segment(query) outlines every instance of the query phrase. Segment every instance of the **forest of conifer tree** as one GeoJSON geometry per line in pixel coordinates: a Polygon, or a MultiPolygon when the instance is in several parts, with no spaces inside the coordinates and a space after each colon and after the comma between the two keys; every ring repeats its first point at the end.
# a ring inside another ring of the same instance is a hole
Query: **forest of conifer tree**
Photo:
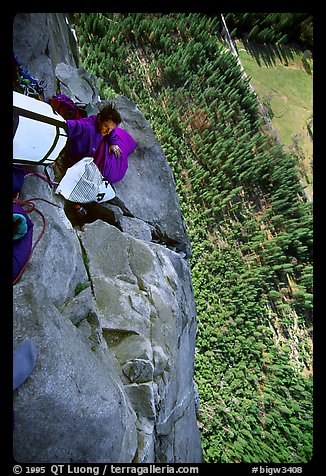
{"type": "MultiPolygon", "coordinates": [[[[297,174],[295,159],[274,142],[258,112],[256,96],[243,78],[236,60],[221,39],[221,16],[199,13],[74,13],[73,19],[83,67],[97,76],[101,100],[107,100],[125,94],[144,113],[160,143],[173,173],[192,248],[190,263],[198,316],[195,364],[195,379],[200,399],[199,421],[205,462],[226,463],[239,462],[304,463],[312,457],[312,266],[312,204],[307,201],[297,174]]],[[[254,14],[224,14],[230,30],[239,35],[243,31],[256,40],[276,42],[293,41],[304,48],[312,45],[312,18],[307,14],[276,14],[278,28],[274,28],[275,18],[254,14]]]]}

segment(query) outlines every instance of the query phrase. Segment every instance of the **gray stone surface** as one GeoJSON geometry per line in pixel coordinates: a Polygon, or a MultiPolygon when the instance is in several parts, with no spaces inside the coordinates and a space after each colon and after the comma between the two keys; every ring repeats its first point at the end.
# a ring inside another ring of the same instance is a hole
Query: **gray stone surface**
{"type": "Polygon", "coordinates": [[[61,62],[75,67],[79,67],[79,60],[77,44],[72,31],[67,22],[65,13],[18,13],[14,15],[13,26],[13,50],[18,58],[34,77],[40,81],[44,81],[44,89],[46,101],[56,93],[56,87],[55,68],[57,64],[61,62]]]}
{"type": "Polygon", "coordinates": [[[159,449],[164,442],[164,452],[172,452],[170,456],[160,451],[156,456],[160,462],[173,462],[175,457],[175,449],[178,448],[178,458],[184,454],[188,463],[193,458],[199,462],[201,453],[199,434],[196,424],[195,407],[195,396],[193,384],[193,369],[196,323],[196,313],[189,267],[178,254],[159,245],[144,242],[123,233],[107,223],[98,220],[93,223],[85,225],[79,236],[89,262],[89,274],[92,281],[95,300],[98,305],[100,324],[106,331],[108,346],[121,365],[121,377],[126,386],[126,390],[138,417],[155,421],[158,440],[153,442],[159,449]],[[187,448],[191,441],[192,452],[187,448]],[[178,421],[178,432],[174,425],[178,421]]]}
{"type": "Polygon", "coordinates": [[[97,88],[94,76],[89,73],[82,68],[76,68],[68,64],[62,63],[57,63],[55,70],[55,75],[59,82],[60,89],[61,93],[65,94],[75,102],[81,102],[87,104],[98,101],[98,97],[97,88]]]}
{"type": "Polygon", "coordinates": [[[152,240],[152,232],[151,228],[148,224],[143,221],[139,219],[126,216],[122,216],[119,222],[121,226],[123,232],[125,232],[131,235],[136,238],[141,239],[148,242],[152,240]]]}
{"type": "Polygon", "coordinates": [[[18,462],[29,463],[72,463],[127,462],[132,461],[138,445],[135,415],[114,367],[110,353],[104,349],[92,350],[82,337],[78,329],[67,319],[62,316],[48,298],[47,288],[36,282],[33,288],[28,282],[15,289],[14,335],[18,344],[20,336],[30,336],[39,351],[36,367],[26,382],[15,391],[14,402],[15,420],[14,443],[14,457],[18,462]],[[27,307],[25,295],[29,302],[27,307]]]}

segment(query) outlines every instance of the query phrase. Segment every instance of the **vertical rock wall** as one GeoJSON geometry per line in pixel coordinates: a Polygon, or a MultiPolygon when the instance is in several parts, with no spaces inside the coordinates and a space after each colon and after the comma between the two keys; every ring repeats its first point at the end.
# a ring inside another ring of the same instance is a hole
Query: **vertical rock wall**
{"type": "MultiPolygon", "coordinates": [[[[196,421],[193,381],[196,323],[196,312],[189,267],[185,258],[190,254],[190,245],[175,189],[173,177],[160,146],[143,115],[131,101],[121,96],[114,101],[123,118],[123,126],[134,136],[138,144],[136,151],[130,156],[129,169],[124,179],[115,185],[117,198],[115,204],[107,204],[116,214],[120,229],[99,218],[79,229],[73,227],[64,212],[64,201],[46,182],[33,175],[25,178],[20,198],[41,197],[53,203],[39,201],[36,205],[46,218],[46,229],[23,275],[14,288],[13,322],[14,348],[26,339],[32,339],[38,352],[36,365],[30,376],[14,393],[15,428],[14,433],[14,458],[20,462],[51,462],[190,463],[201,462],[201,443],[196,421]]],[[[78,53],[64,14],[16,14],[14,25],[14,51],[34,76],[47,82],[47,97],[51,97],[57,89],[73,98],[90,103],[95,112],[98,108],[95,78],[78,66],[78,53]]],[[[42,230],[42,219],[34,211],[30,216],[34,224],[34,240],[42,230]]],[[[36,167],[37,171],[43,173],[42,167],[36,167]]]]}

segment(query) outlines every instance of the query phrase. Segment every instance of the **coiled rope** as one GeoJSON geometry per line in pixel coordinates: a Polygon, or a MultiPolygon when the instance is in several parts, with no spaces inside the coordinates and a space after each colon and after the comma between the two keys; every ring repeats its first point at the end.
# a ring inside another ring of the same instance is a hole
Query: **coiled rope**
{"type": "MultiPolygon", "coordinates": [[[[34,201],[40,200],[50,204],[56,207],[61,208],[60,206],[46,199],[38,197],[34,197],[27,199],[23,200],[19,199],[19,193],[17,193],[12,202],[22,207],[26,213],[31,213],[29,212],[35,211],[41,216],[43,224],[42,229],[38,237],[34,243],[22,268],[19,273],[13,281],[13,286],[17,283],[20,278],[25,270],[31,258],[33,252],[36,246],[39,242],[45,231],[46,227],[46,219],[44,215],[35,205],[34,201]]],[[[24,178],[31,175],[35,175],[41,178],[46,181],[52,185],[56,185],[57,183],[52,181],[43,175],[33,171],[29,171],[24,178]]],[[[18,168],[17,166],[13,168],[18,168]]]]}

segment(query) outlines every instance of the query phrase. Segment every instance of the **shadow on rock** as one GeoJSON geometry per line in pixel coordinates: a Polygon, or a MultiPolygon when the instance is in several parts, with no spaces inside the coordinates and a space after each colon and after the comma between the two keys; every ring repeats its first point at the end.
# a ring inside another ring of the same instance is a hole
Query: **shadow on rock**
{"type": "Polygon", "coordinates": [[[81,211],[78,211],[77,204],[71,201],[65,200],[64,210],[68,219],[69,219],[73,226],[82,227],[86,223],[91,223],[99,219],[108,223],[116,227],[121,231],[121,227],[118,221],[114,212],[109,208],[105,207],[101,204],[95,203],[91,203],[81,204],[81,211]]]}

